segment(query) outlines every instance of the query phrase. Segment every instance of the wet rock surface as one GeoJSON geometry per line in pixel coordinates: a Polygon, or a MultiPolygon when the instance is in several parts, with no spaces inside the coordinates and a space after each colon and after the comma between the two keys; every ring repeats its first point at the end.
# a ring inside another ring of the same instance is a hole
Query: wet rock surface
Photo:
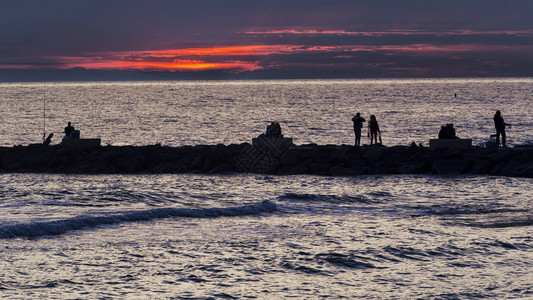
{"type": "MultiPolygon", "coordinates": [[[[289,147],[281,156],[273,156],[263,151],[254,163],[261,164],[268,173],[281,175],[298,174],[307,174],[331,176],[350,176],[372,174],[434,174],[441,175],[474,174],[533,178],[533,147],[501,148],[486,149],[474,148],[463,150],[433,150],[416,146],[396,146],[392,147],[372,146],[355,147],[346,145],[322,145],[310,144],[289,147]]],[[[83,149],[68,149],[59,145],[51,146],[37,145],[6,147],[0,147],[0,173],[22,172],[41,173],[115,174],[158,173],[217,173],[250,172],[243,164],[242,156],[246,153],[248,162],[254,159],[255,152],[251,151],[249,143],[226,145],[208,145],[173,147],[166,147],[158,145],[142,146],[106,146],[83,149]]]]}

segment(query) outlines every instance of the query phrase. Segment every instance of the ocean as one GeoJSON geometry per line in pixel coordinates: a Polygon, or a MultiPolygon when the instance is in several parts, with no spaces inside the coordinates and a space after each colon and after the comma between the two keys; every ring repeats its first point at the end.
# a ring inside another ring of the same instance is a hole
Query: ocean
{"type": "MultiPolygon", "coordinates": [[[[64,174],[0,174],[0,299],[184,299],[297,298],[426,299],[533,298],[533,179],[484,176],[379,175],[338,177],[302,175],[278,176],[255,174],[233,174],[215,175],[193,174],[82,175],[64,174]]],[[[507,132],[509,146],[533,144],[532,102],[533,79],[451,79],[164,82],[0,83],[0,146],[24,145],[42,142],[43,133],[55,133],[52,144],[58,143],[68,120],[80,131],[82,138],[101,138],[104,145],[149,145],[159,143],[164,146],[243,143],[262,133],[271,121],[280,121],[284,135],[298,144],[354,144],[351,119],[357,111],[366,118],[375,113],[382,130],[383,143],[388,146],[428,143],[445,123],[453,123],[459,137],[472,138],[474,144],[485,142],[494,131],[492,117],[500,109],[506,122],[513,125],[507,132]]]]}

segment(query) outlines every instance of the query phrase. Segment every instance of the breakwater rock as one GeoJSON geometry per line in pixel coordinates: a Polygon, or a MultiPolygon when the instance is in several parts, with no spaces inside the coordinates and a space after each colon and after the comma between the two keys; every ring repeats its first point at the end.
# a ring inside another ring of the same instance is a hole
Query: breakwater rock
{"type": "Polygon", "coordinates": [[[66,148],[59,145],[52,146],[36,145],[8,147],[0,147],[0,173],[24,172],[39,173],[129,174],[134,173],[218,173],[245,172],[279,174],[308,174],[334,176],[345,176],[373,174],[479,174],[533,178],[533,147],[501,148],[486,149],[474,148],[463,150],[433,150],[416,146],[396,146],[392,147],[374,146],[361,147],[328,145],[323,146],[312,144],[286,147],[282,153],[271,153],[266,149],[257,148],[250,144],[244,144],[167,147],[157,145],[145,146],[108,146],[79,149],[66,148]]]}

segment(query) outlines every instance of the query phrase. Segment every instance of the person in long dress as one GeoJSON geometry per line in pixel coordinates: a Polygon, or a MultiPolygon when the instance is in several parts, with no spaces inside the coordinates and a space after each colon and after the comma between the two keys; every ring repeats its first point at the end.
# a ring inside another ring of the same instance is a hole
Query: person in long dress
{"type": "MultiPolygon", "coordinates": [[[[379,125],[375,116],[376,115],[371,115],[368,123],[368,127],[370,138],[370,144],[378,144],[378,133],[380,133],[379,125]]],[[[379,142],[381,145],[381,138],[379,142]]]]}

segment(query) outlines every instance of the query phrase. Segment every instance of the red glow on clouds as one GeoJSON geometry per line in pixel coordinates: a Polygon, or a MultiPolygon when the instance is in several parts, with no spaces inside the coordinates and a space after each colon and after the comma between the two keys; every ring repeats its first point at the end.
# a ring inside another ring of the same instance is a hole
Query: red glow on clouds
{"type": "MultiPolygon", "coordinates": [[[[291,66],[290,58],[279,60],[264,60],[271,55],[294,55],[311,53],[331,54],[332,59],[339,59],[339,63],[334,63],[323,64],[316,61],[311,61],[303,63],[310,67],[322,68],[349,67],[350,63],[344,60],[352,59],[357,52],[378,52],[384,55],[404,54],[411,56],[426,56],[451,58],[464,53],[471,55],[477,53],[487,52],[510,53],[533,53],[533,45],[499,45],[465,44],[442,45],[426,44],[412,44],[408,45],[350,45],[330,46],[308,45],[248,45],[217,47],[189,48],[162,50],[132,51],[119,51],[92,53],[82,56],[17,57],[0,59],[0,68],[9,69],[40,69],[44,68],[67,69],[78,67],[89,69],[141,70],[152,71],[184,71],[221,70],[231,73],[236,73],[287,66],[291,66]]],[[[305,31],[313,34],[320,31],[305,31]]],[[[285,33],[293,31],[286,30],[285,33]]]]}
{"type": "Polygon", "coordinates": [[[62,68],[70,68],[79,67],[91,69],[147,70],[162,71],[203,70],[217,69],[230,70],[235,73],[260,69],[259,63],[257,57],[273,54],[290,53],[294,51],[294,46],[286,45],[245,45],[243,46],[211,47],[207,48],[192,48],[161,50],[137,51],[120,51],[97,53],[93,56],[81,57],[58,57],[62,68]],[[237,57],[256,57],[255,59],[234,59],[237,57]]]}
{"type": "Polygon", "coordinates": [[[89,69],[147,70],[152,71],[183,71],[220,69],[235,72],[251,71],[260,69],[258,57],[272,54],[289,53],[293,52],[295,46],[287,45],[246,45],[240,46],[193,48],[162,50],[134,51],[118,51],[94,53],[90,53],[84,56],[77,56],[29,57],[6,59],[0,59],[0,68],[15,69],[34,69],[45,68],[68,69],[78,67],[89,69]]]}
{"type": "Polygon", "coordinates": [[[130,70],[156,70],[161,71],[168,70],[199,70],[222,69],[234,69],[238,71],[249,71],[258,69],[257,62],[244,62],[238,61],[218,62],[208,62],[200,60],[183,60],[179,59],[168,62],[164,61],[146,61],[124,60],[98,59],[86,58],[82,59],[75,57],[69,58],[62,58],[63,63],[61,68],[66,69],[78,67],[89,69],[107,69],[130,70]]]}
{"type": "Polygon", "coordinates": [[[259,57],[275,54],[288,54],[308,52],[324,52],[333,51],[337,47],[325,46],[266,45],[245,45],[239,46],[173,49],[167,50],[131,51],[119,51],[95,53],[79,57],[64,56],[32,58],[45,64],[35,64],[23,63],[24,59],[13,59],[4,63],[0,60],[0,68],[25,69],[50,68],[67,69],[78,67],[89,69],[147,70],[160,71],[204,70],[217,69],[229,70],[236,73],[261,69],[259,57]],[[244,59],[235,59],[240,57],[244,59]]]}
{"type": "Polygon", "coordinates": [[[194,48],[176,49],[164,50],[142,51],[107,52],[104,54],[122,57],[133,56],[161,58],[170,58],[180,56],[241,56],[262,55],[266,55],[274,53],[280,53],[288,50],[291,46],[283,45],[245,45],[241,46],[214,47],[204,48],[194,48]]]}
{"type": "Polygon", "coordinates": [[[263,35],[312,35],[340,35],[363,36],[376,36],[397,35],[401,35],[405,36],[410,35],[428,35],[445,36],[468,35],[503,35],[526,36],[533,36],[533,30],[499,30],[487,31],[465,30],[428,31],[420,30],[400,30],[402,29],[383,31],[357,31],[335,30],[300,29],[284,29],[282,30],[252,31],[243,32],[246,34],[263,35]]]}
{"type": "Polygon", "coordinates": [[[98,53],[84,57],[62,57],[58,58],[61,62],[63,68],[67,68],[80,67],[90,69],[145,70],[168,71],[195,70],[226,69],[234,72],[253,71],[261,68],[257,59],[235,59],[235,57],[258,56],[262,56],[277,53],[291,52],[291,46],[283,45],[245,45],[243,46],[211,47],[207,48],[192,48],[161,50],[135,51],[118,51],[98,53]]]}

